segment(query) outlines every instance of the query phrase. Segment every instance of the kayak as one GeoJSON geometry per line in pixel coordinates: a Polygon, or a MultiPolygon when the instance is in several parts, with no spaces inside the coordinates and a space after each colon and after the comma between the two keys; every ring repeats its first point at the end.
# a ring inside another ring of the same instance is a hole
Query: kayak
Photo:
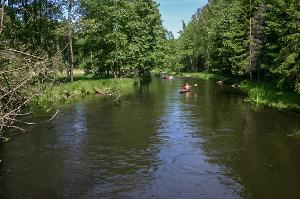
{"type": "Polygon", "coordinates": [[[170,80],[174,78],[175,77],[169,76],[164,76],[163,79],[165,79],[170,80]]]}
{"type": "Polygon", "coordinates": [[[182,89],[181,88],[180,93],[186,93],[192,91],[189,89],[182,89]]]}

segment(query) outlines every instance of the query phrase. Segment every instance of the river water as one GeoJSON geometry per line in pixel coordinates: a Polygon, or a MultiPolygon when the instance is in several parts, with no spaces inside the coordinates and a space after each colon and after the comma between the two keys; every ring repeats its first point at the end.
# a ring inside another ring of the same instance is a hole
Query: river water
{"type": "MultiPolygon", "coordinates": [[[[41,123],[31,128],[28,133],[14,138],[1,149],[0,154],[3,163],[1,171],[2,181],[1,188],[5,198],[126,198],[152,198],[171,199],[196,198],[228,199],[237,198],[271,199],[279,198],[300,199],[300,141],[285,135],[294,133],[300,129],[300,114],[278,111],[267,108],[258,108],[244,101],[243,96],[236,93],[233,89],[208,81],[189,79],[190,84],[198,83],[191,93],[179,94],[179,89],[184,83],[185,79],[165,80],[154,79],[151,84],[136,88],[133,94],[123,97],[120,103],[113,102],[110,98],[98,96],[90,96],[74,104],[64,106],[54,121],[41,123]]],[[[38,123],[42,118],[35,118],[38,123]]]]}

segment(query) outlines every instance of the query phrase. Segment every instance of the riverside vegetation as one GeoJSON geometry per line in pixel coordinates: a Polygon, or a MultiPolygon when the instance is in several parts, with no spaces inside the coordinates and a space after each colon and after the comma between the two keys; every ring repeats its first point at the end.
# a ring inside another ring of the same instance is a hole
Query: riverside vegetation
{"type": "Polygon", "coordinates": [[[43,93],[32,100],[30,105],[34,112],[35,113],[43,113],[51,111],[59,107],[60,104],[66,103],[77,97],[80,97],[92,94],[112,96],[114,100],[118,99],[123,95],[130,92],[132,88],[136,81],[132,78],[109,78],[105,79],[96,77],[91,75],[85,75],[82,70],[74,70],[74,81],[70,82],[66,81],[66,77],[62,77],[52,86],[45,89],[43,93]]]}

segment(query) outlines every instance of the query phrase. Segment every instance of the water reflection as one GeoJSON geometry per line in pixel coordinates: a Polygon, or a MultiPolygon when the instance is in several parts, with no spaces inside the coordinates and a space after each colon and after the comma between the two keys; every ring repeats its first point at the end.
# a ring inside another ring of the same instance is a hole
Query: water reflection
{"type": "Polygon", "coordinates": [[[299,115],[291,113],[286,114],[282,112],[276,111],[266,108],[256,110],[253,106],[243,103],[241,97],[233,95],[229,98],[225,93],[221,92],[213,93],[208,91],[206,97],[209,97],[205,104],[199,103],[200,108],[203,107],[201,114],[207,117],[202,117],[203,121],[202,125],[205,130],[199,132],[199,136],[206,140],[200,145],[206,153],[209,162],[213,164],[223,165],[225,168],[223,175],[230,177],[242,186],[239,196],[243,198],[298,198],[300,195],[300,182],[299,178],[300,174],[298,169],[300,165],[300,158],[297,151],[299,151],[300,147],[298,142],[287,137],[286,134],[300,127],[299,119],[299,115]],[[204,107],[210,107],[209,109],[204,107]]]}
{"type": "Polygon", "coordinates": [[[156,178],[153,185],[148,191],[148,192],[153,194],[154,198],[232,198],[236,195],[235,191],[239,185],[236,185],[231,178],[224,176],[222,170],[225,168],[216,164],[212,164],[208,162],[204,151],[199,146],[203,141],[201,137],[197,136],[197,132],[202,131],[202,119],[198,116],[196,112],[199,107],[191,102],[198,100],[199,90],[196,89],[192,92],[178,95],[178,90],[174,90],[173,94],[167,99],[165,114],[160,119],[162,124],[159,129],[159,136],[163,142],[159,145],[160,151],[158,156],[161,161],[161,165],[156,173],[156,178]],[[213,187],[214,191],[211,191],[213,187]],[[211,189],[206,188],[211,187],[211,189]]]}

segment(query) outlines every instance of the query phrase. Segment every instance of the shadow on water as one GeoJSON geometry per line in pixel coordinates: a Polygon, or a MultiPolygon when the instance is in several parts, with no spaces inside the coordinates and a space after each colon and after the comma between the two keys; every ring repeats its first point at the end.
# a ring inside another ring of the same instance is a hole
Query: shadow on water
{"type": "Polygon", "coordinates": [[[29,133],[14,139],[3,147],[0,154],[4,161],[1,174],[5,198],[221,198],[300,198],[300,143],[285,135],[300,129],[299,115],[290,113],[276,111],[266,108],[257,109],[243,101],[243,97],[213,82],[188,79],[191,85],[196,83],[200,86],[193,88],[192,92],[180,95],[178,91],[186,79],[155,80],[150,84],[141,86],[131,95],[125,96],[120,104],[113,104],[109,98],[90,96],[78,103],[65,106],[54,121],[34,126],[29,133]]]}

